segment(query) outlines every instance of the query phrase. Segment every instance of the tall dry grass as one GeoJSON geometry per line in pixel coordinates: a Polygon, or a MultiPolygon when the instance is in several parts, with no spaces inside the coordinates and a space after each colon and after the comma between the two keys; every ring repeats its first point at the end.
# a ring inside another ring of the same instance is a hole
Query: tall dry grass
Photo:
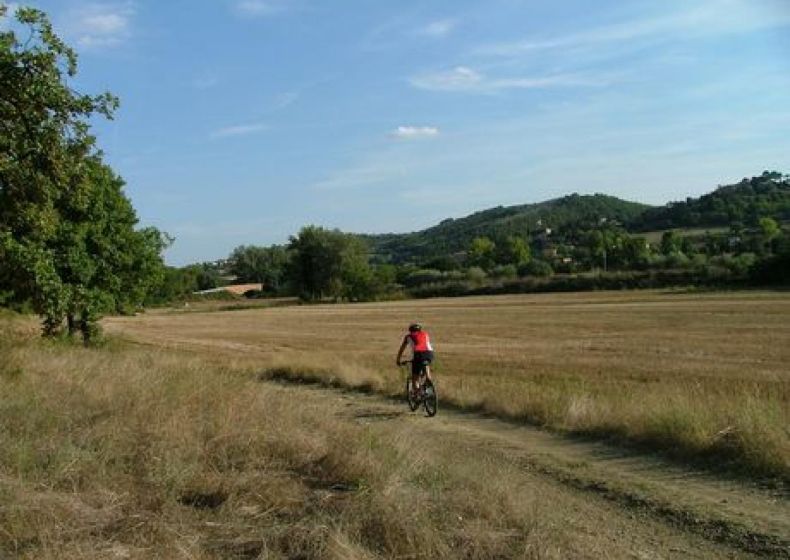
{"type": "Polygon", "coordinates": [[[419,319],[431,330],[438,352],[436,369],[443,401],[468,409],[477,409],[559,430],[633,442],[680,458],[703,461],[751,476],[790,478],[790,297],[787,293],[764,292],[705,294],[667,292],[602,293],[482,297],[356,305],[300,307],[228,313],[158,316],[112,321],[109,326],[132,339],[183,348],[276,369],[289,368],[298,374],[397,395],[402,381],[392,364],[404,325],[419,319]]]}
{"type": "Polygon", "coordinates": [[[449,458],[458,450],[421,449],[408,429],[395,427],[385,437],[340,417],[318,403],[300,403],[293,394],[258,382],[253,370],[237,363],[221,366],[198,355],[113,344],[93,350],[37,340],[23,325],[0,320],[0,557],[39,558],[349,558],[410,557],[499,558],[503,557],[558,558],[577,554],[580,545],[559,529],[559,514],[541,505],[529,489],[515,489],[509,465],[489,465],[482,458],[455,465],[449,458]]]}

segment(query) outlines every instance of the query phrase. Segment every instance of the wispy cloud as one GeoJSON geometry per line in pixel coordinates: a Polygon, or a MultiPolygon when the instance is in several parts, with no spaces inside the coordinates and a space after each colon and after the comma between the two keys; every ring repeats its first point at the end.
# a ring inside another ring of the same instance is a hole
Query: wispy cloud
{"type": "Polygon", "coordinates": [[[429,90],[456,91],[467,91],[479,87],[483,80],[483,76],[479,73],[468,67],[462,66],[458,66],[450,70],[426,73],[415,76],[410,79],[411,84],[417,88],[429,90]]]}
{"type": "Polygon", "coordinates": [[[257,133],[268,129],[269,128],[266,124],[260,123],[248,123],[246,124],[235,125],[221,128],[216,130],[211,133],[211,138],[222,138],[242,136],[257,133]]]}
{"type": "Polygon", "coordinates": [[[457,26],[457,21],[453,19],[443,19],[441,20],[434,21],[423,27],[418,29],[417,34],[430,37],[439,38],[447,37],[457,26]]]}
{"type": "Polygon", "coordinates": [[[433,91],[446,91],[484,93],[491,93],[508,89],[541,89],[555,87],[590,86],[599,86],[607,84],[604,80],[592,78],[574,74],[561,74],[537,77],[519,77],[491,78],[466,66],[458,66],[449,70],[421,74],[411,78],[410,82],[415,88],[433,91]]]}
{"type": "Polygon", "coordinates": [[[290,91],[285,91],[280,93],[275,96],[271,107],[275,110],[280,110],[285,108],[295,103],[299,98],[301,94],[299,90],[294,90],[290,91]]]}
{"type": "Polygon", "coordinates": [[[97,3],[83,4],[64,14],[62,24],[64,32],[67,36],[74,37],[78,46],[83,49],[100,49],[116,47],[129,40],[132,35],[132,20],[135,14],[134,6],[130,1],[120,3],[97,3]]]}
{"type": "Polygon", "coordinates": [[[376,188],[382,185],[389,185],[408,175],[407,169],[403,162],[396,156],[388,160],[376,156],[367,161],[363,161],[345,168],[339,169],[326,178],[314,184],[313,189],[319,191],[329,191],[366,188],[376,188]]]}
{"type": "Polygon", "coordinates": [[[263,17],[273,15],[283,11],[284,7],[281,2],[270,0],[238,0],[234,5],[234,10],[238,15],[246,17],[263,17]]]}
{"type": "Polygon", "coordinates": [[[763,29],[790,26],[790,11],[783,0],[765,0],[759,3],[742,0],[706,0],[693,7],[665,15],[621,22],[574,33],[526,38],[521,40],[488,44],[475,49],[477,54],[501,56],[514,56],[543,50],[562,49],[568,50],[590,48],[600,45],[612,44],[623,45],[650,40],[672,42],[680,36],[691,37],[751,32],[763,29]]]}
{"type": "Polygon", "coordinates": [[[398,126],[390,135],[394,137],[404,139],[415,139],[439,136],[439,128],[432,126],[398,126]]]}

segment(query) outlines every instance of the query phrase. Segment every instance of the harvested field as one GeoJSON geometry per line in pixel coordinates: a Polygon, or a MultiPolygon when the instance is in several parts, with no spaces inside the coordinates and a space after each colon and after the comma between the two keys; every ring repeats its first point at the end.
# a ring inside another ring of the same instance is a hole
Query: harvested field
{"type": "Polygon", "coordinates": [[[723,558],[784,557],[790,542],[789,501],[779,492],[720,480],[597,445],[560,438],[548,432],[462,412],[443,412],[432,420],[378,396],[262,380],[256,359],[239,359],[222,352],[200,352],[118,343],[90,349],[37,339],[29,321],[0,321],[0,497],[0,558],[287,558],[326,559],[409,558],[723,558]]]}
{"type": "Polygon", "coordinates": [[[344,305],[304,306],[214,313],[158,314],[106,320],[108,331],[142,343],[189,350],[222,362],[230,360],[262,369],[285,366],[296,376],[320,377],[351,386],[364,386],[390,395],[399,393],[402,377],[392,363],[405,325],[419,319],[433,335],[438,355],[436,367],[444,402],[556,429],[634,442],[687,460],[706,461],[750,477],[790,479],[790,342],[790,294],[778,292],[690,293],[670,292],[620,292],[505,296],[344,305]]]}

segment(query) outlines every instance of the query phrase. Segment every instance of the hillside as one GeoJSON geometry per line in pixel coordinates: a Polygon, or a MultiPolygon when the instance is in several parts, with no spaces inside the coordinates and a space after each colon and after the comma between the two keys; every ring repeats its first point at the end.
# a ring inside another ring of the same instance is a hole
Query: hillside
{"type": "Polygon", "coordinates": [[[421,231],[403,234],[370,235],[364,236],[372,245],[374,254],[378,260],[400,263],[414,259],[426,259],[448,255],[465,250],[475,237],[486,236],[495,239],[512,235],[527,236],[541,228],[561,228],[567,225],[587,222],[597,223],[601,218],[626,222],[634,220],[650,207],[643,204],[626,201],[604,194],[586,195],[573,194],[568,196],[539,203],[504,207],[500,206],[478,212],[462,218],[445,220],[437,225],[421,231]]]}
{"type": "Polygon", "coordinates": [[[655,232],[677,228],[706,230],[716,228],[728,228],[733,225],[754,226],[761,217],[772,217],[781,223],[790,221],[790,176],[766,171],[760,175],[731,185],[726,185],[698,198],[692,198],[658,207],[627,201],[603,194],[587,195],[575,194],[539,203],[492,208],[474,213],[462,218],[444,220],[437,225],[420,231],[402,234],[363,235],[371,246],[375,261],[400,263],[444,258],[467,249],[474,238],[484,236],[497,240],[513,235],[529,238],[543,228],[550,228],[560,232],[564,229],[589,229],[598,225],[603,218],[621,223],[626,230],[632,233],[655,232]]]}
{"type": "Polygon", "coordinates": [[[628,223],[628,228],[633,231],[665,230],[675,228],[714,227],[727,227],[733,224],[755,225],[760,217],[771,217],[781,222],[790,220],[790,176],[784,176],[778,172],[766,172],[761,175],[730,185],[722,186],[710,193],[697,198],[689,198],[682,202],[673,202],[661,207],[655,207],[647,209],[628,223]]]}

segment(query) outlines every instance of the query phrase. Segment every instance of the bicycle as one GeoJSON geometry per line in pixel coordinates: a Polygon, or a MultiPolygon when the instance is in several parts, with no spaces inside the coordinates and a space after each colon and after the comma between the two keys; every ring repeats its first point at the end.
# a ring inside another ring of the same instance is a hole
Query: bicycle
{"type": "MultiPolygon", "coordinates": [[[[438,407],[438,393],[436,387],[428,377],[425,368],[423,364],[419,378],[420,382],[420,390],[414,391],[413,381],[410,367],[406,367],[406,386],[405,390],[407,403],[411,411],[415,411],[422,403],[427,416],[432,417],[437,413],[438,407]]],[[[401,362],[401,366],[410,366],[413,360],[401,362]]]]}

